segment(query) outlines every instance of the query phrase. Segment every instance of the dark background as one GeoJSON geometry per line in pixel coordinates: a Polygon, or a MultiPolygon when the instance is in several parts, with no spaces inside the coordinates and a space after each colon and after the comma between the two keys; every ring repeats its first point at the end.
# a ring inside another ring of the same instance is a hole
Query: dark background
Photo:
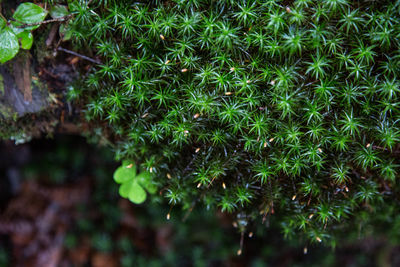
{"type": "Polygon", "coordinates": [[[301,240],[284,240],[279,227],[271,216],[267,225],[261,223],[261,219],[248,226],[249,231],[253,231],[253,237],[249,237],[248,232],[244,235],[243,254],[238,257],[237,252],[240,246],[240,233],[233,225],[236,218],[219,212],[209,211],[198,207],[183,221],[186,214],[180,207],[172,207],[171,212],[171,219],[167,221],[166,216],[170,209],[169,205],[153,203],[149,199],[143,205],[135,205],[119,197],[117,187],[112,178],[113,172],[118,166],[110,149],[97,147],[88,144],[84,138],[70,135],[56,135],[51,139],[42,139],[15,146],[11,141],[0,143],[0,266],[186,266],[400,266],[400,247],[389,242],[390,236],[352,238],[338,245],[334,250],[321,244],[308,244],[301,240]]]}

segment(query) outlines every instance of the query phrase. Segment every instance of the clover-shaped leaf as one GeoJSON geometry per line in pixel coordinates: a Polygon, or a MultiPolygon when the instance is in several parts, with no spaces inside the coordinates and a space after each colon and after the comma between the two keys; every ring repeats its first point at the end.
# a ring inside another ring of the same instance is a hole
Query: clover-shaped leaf
{"type": "Polygon", "coordinates": [[[139,204],[143,203],[146,199],[146,193],[145,188],[149,193],[153,194],[156,192],[157,188],[152,181],[152,177],[151,173],[147,172],[142,172],[138,175],[134,161],[125,160],[122,164],[114,173],[114,179],[119,185],[120,183],[119,193],[121,196],[128,199],[134,203],[139,204]]]}
{"type": "Polygon", "coordinates": [[[127,160],[125,161],[123,161],[122,166],[119,167],[114,173],[114,180],[119,184],[121,184],[125,182],[133,179],[136,175],[136,168],[135,163],[127,160]]]}
{"type": "Polygon", "coordinates": [[[122,197],[127,198],[134,203],[139,204],[143,203],[146,199],[146,193],[144,189],[140,186],[137,180],[133,179],[122,184],[119,189],[119,192],[122,197]]]}
{"type": "Polygon", "coordinates": [[[152,181],[152,174],[149,172],[141,172],[137,177],[138,182],[150,193],[153,194],[157,191],[157,187],[156,186],[152,181]]]}

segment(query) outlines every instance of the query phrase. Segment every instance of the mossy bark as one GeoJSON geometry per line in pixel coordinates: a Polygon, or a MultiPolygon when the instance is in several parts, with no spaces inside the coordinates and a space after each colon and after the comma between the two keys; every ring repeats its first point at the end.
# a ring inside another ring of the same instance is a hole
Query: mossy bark
{"type": "MultiPolygon", "coordinates": [[[[75,114],[75,109],[66,101],[65,92],[66,86],[78,78],[78,73],[68,57],[55,53],[57,47],[60,43],[57,37],[59,24],[55,23],[43,24],[39,29],[34,31],[34,40],[33,47],[29,50],[20,49],[16,57],[0,66],[0,139],[14,139],[22,142],[38,135],[51,135],[57,127],[64,128],[67,124],[71,129],[70,117],[79,118],[79,113],[75,114]]],[[[18,5],[26,1],[14,0],[0,0],[0,11],[7,19],[11,18],[18,5]]],[[[74,130],[76,125],[72,122],[74,130]]]]}
{"type": "Polygon", "coordinates": [[[21,51],[16,58],[7,63],[0,66],[0,115],[2,120],[14,120],[23,116],[29,113],[37,113],[42,111],[49,107],[49,100],[48,102],[49,93],[43,83],[39,81],[33,69],[31,62],[31,57],[28,51],[21,51]]]}

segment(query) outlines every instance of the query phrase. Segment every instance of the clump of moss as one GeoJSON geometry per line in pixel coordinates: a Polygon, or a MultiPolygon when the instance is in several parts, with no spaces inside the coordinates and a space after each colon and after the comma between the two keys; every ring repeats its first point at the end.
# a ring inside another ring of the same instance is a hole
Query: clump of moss
{"type": "Polygon", "coordinates": [[[86,79],[87,87],[74,90],[74,96],[88,102],[86,115],[89,120],[105,122],[104,131],[114,133],[116,159],[133,159],[142,169],[153,173],[161,194],[172,205],[180,205],[185,209],[199,208],[216,209],[237,214],[243,231],[249,219],[263,222],[269,217],[280,222],[285,237],[304,232],[312,241],[330,240],[334,244],[336,234],[352,224],[350,219],[364,214],[363,225],[373,221],[374,213],[386,214],[389,221],[399,209],[398,160],[400,131],[399,125],[400,61],[400,1],[299,0],[291,1],[270,0],[224,1],[201,0],[145,1],[99,1],[74,1],[69,8],[76,15],[70,25],[76,46],[91,47],[104,62],[95,68],[86,79]]]}

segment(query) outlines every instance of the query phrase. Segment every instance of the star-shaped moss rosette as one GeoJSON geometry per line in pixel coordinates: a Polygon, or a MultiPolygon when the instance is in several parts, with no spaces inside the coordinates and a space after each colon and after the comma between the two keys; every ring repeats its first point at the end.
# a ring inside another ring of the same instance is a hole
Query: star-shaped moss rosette
{"type": "Polygon", "coordinates": [[[136,204],[142,204],[146,199],[146,191],[151,194],[154,194],[157,190],[156,186],[152,180],[152,175],[150,172],[144,171],[138,174],[135,163],[129,160],[125,160],[119,168],[115,171],[113,176],[115,181],[120,185],[119,189],[119,193],[121,197],[126,198],[136,204]]]}

